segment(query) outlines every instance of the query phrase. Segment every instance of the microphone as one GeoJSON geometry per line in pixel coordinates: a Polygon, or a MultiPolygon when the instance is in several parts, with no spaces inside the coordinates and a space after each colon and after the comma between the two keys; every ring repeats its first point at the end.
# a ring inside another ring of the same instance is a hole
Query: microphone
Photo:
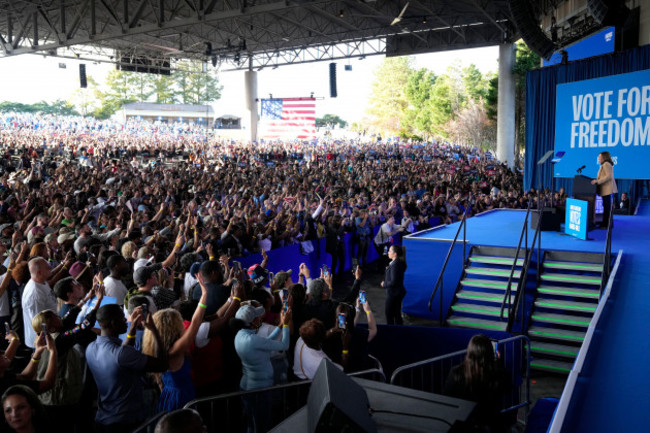
{"type": "Polygon", "coordinates": [[[581,167],[577,169],[577,173],[581,174],[582,171],[585,167],[586,169],[586,165],[585,165],[581,166],[581,167]]]}

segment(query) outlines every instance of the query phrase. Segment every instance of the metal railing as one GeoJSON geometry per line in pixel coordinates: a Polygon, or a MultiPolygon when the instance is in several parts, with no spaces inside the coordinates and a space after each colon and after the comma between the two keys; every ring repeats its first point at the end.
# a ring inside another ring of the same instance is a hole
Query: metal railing
{"type": "MultiPolygon", "coordinates": [[[[504,297],[501,307],[500,314],[501,321],[504,319],[504,311],[507,305],[508,319],[513,315],[511,297],[511,286],[515,271],[517,267],[517,263],[521,249],[522,241],[524,241],[525,251],[528,252],[528,222],[531,211],[531,207],[529,202],[526,213],[521,233],[515,254],[514,260],[508,280],[504,297]]],[[[520,270],[519,279],[517,285],[517,292],[522,291],[522,282],[525,289],[525,281],[521,278],[525,262],[520,270]]],[[[524,262],[528,255],[524,252],[524,262]]]]}
{"type": "Polygon", "coordinates": [[[520,276],[520,279],[512,311],[508,318],[507,332],[511,332],[517,316],[521,316],[521,329],[524,329],[526,316],[525,311],[525,290],[528,277],[528,273],[532,259],[533,252],[537,249],[537,259],[536,264],[537,268],[536,279],[536,287],[539,286],[542,259],[541,256],[541,227],[543,210],[538,207],[539,214],[532,241],[531,246],[527,251],[520,276]]]}
{"type": "MultiPolygon", "coordinates": [[[[443,394],[450,370],[464,361],[467,351],[466,349],[403,366],[395,370],[391,377],[390,384],[432,393],[443,394]]],[[[530,405],[530,340],[525,335],[519,335],[498,341],[498,348],[500,357],[505,363],[506,371],[510,373],[510,379],[513,386],[509,395],[505,396],[504,408],[501,412],[509,412],[530,405]]]]}
{"type": "MultiPolygon", "coordinates": [[[[265,399],[271,404],[273,416],[272,422],[275,426],[304,406],[307,402],[311,381],[300,381],[271,387],[248,391],[241,391],[207,397],[194,400],[186,404],[184,408],[192,408],[199,412],[208,431],[239,432],[245,432],[247,425],[246,415],[243,408],[242,396],[257,396],[265,399]]],[[[359,377],[382,382],[386,382],[386,377],[380,367],[347,374],[352,377],[359,377]]],[[[153,433],[156,424],[165,413],[160,413],[148,420],[132,433],[153,433]]]]}
{"type": "Polygon", "coordinates": [[[429,312],[432,312],[433,300],[439,288],[440,290],[440,301],[439,322],[442,327],[443,324],[443,277],[452,252],[458,240],[461,230],[463,231],[463,259],[461,265],[461,273],[465,266],[466,254],[466,232],[467,208],[464,213],[460,224],[448,252],[433,290],[428,303],[429,312]]]}
{"type": "Polygon", "coordinates": [[[599,294],[602,298],[603,291],[608,281],[611,269],[611,248],[612,236],[613,214],[613,209],[610,208],[609,216],[607,224],[607,232],[605,250],[603,260],[602,276],[599,294]]]}

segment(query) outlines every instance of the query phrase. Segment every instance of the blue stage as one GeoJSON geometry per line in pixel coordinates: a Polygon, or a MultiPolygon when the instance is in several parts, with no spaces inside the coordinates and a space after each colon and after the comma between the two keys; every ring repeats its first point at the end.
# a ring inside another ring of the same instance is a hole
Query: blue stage
{"type": "MultiPolygon", "coordinates": [[[[570,404],[568,415],[562,431],[581,432],[647,431],[646,411],[650,406],[650,374],[645,367],[650,364],[650,342],[647,331],[647,319],[650,314],[650,202],[644,201],[636,216],[615,215],[612,245],[613,256],[623,249],[623,257],[609,302],[603,313],[570,404]]],[[[459,224],[442,226],[407,237],[403,240],[406,250],[408,267],[405,283],[408,292],[404,302],[404,311],[409,314],[438,320],[439,302],[437,295],[432,314],[427,307],[430,295],[459,224]]],[[[526,211],[510,210],[494,210],[469,219],[467,223],[467,254],[472,245],[516,247],[526,211]]],[[[589,231],[589,241],[579,240],[557,232],[542,232],[542,249],[604,253],[606,230],[589,231]]],[[[443,316],[448,310],[462,271],[462,242],[458,242],[452,254],[444,279],[443,316]]]]}

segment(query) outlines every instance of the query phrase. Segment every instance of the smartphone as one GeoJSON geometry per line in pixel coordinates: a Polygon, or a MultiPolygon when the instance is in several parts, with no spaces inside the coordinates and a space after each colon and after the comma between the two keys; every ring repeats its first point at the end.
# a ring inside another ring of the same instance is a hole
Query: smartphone
{"type": "Polygon", "coordinates": [[[237,273],[242,269],[241,262],[237,261],[233,261],[233,268],[236,273],[237,273]]]}
{"type": "Polygon", "coordinates": [[[48,331],[48,328],[46,323],[42,323],[41,330],[42,328],[42,333],[45,335],[47,335],[48,331]]]}
{"type": "Polygon", "coordinates": [[[493,349],[495,357],[495,358],[498,357],[498,340],[495,340],[491,339],[491,342],[493,349]]]}
{"type": "Polygon", "coordinates": [[[359,299],[361,304],[365,304],[367,302],[366,299],[366,294],[365,290],[361,290],[359,293],[359,299]]]}
{"type": "Polygon", "coordinates": [[[328,277],[329,275],[329,270],[328,266],[324,264],[322,267],[322,271],[323,277],[328,277]]]}
{"type": "Polygon", "coordinates": [[[10,326],[8,322],[6,322],[4,323],[5,327],[5,332],[8,333],[12,330],[11,329],[10,326]]]}
{"type": "Polygon", "coordinates": [[[289,294],[288,290],[284,289],[283,288],[280,292],[281,296],[281,299],[283,303],[286,303],[288,299],[288,294],[289,294]]]}
{"type": "Polygon", "coordinates": [[[143,318],[145,318],[146,319],[149,312],[149,307],[148,302],[143,304],[142,305],[142,310],[143,318]]]}
{"type": "Polygon", "coordinates": [[[339,314],[338,317],[338,326],[340,329],[344,329],[346,328],[346,324],[345,315],[343,314],[339,314]]]}

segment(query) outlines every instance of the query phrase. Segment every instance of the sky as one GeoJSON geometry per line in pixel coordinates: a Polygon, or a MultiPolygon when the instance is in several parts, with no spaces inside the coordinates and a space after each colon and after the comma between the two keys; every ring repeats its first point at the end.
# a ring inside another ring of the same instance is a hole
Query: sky
{"type": "MultiPolygon", "coordinates": [[[[317,117],[321,117],[325,114],[335,114],[349,122],[359,121],[364,115],[375,71],[383,60],[384,56],[369,56],[362,59],[337,60],[337,98],[329,98],[329,61],[315,63],[281,66],[276,69],[265,68],[257,73],[259,98],[266,98],[271,94],[275,97],[307,97],[313,92],[318,101],[316,105],[317,117]],[[345,64],[352,64],[352,71],[344,71],[345,64]]],[[[26,54],[14,57],[0,58],[0,101],[30,103],[60,99],[68,100],[79,85],[79,63],[85,63],[88,76],[93,77],[99,84],[103,83],[107,74],[114,66],[107,64],[26,54]],[[64,69],[58,64],[66,64],[64,69]]],[[[418,69],[424,67],[441,75],[454,61],[459,60],[463,68],[473,63],[482,73],[496,72],[498,68],[498,46],[460,50],[414,56],[414,67],[418,69]]],[[[221,71],[218,76],[223,87],[222,98],[213,104],[217,115],[232,114],[245,117],[244,71],[221,71]]]]}

